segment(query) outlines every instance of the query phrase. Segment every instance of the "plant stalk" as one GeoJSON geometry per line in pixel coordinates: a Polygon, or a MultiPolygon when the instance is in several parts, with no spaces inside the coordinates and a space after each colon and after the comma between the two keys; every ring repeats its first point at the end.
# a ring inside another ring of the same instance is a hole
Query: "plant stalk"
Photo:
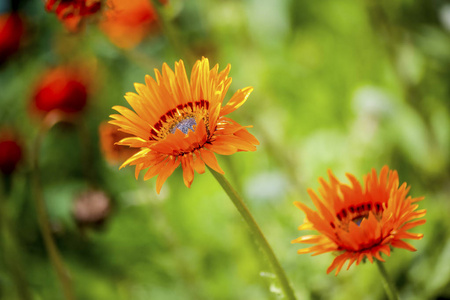
{"type": "Polygon", "coordinates": [[[379,271],[383,280],[383,285],[385,289],[387,295],[390,300],[397,300],[399,299],[397,291],[394,285],[390,279],[384,266],[383,262],[382,262],[377,259],[376,258],[376,263],[379,271]]]}
{"type": "Polygon", "coordinates": [[[4,193],[0,190],[0,231],[1,235],[0,244],[0,248],[2,251],[3,259],[6,266],[9,270],[17,291],[18,299],[24,300],[28,300],[32,299],[27,282],[26,277],[23,272],[24,270],[20,256],[21,252],[18,243],[16,235],[13,229],[14,225],[8,212],[8,208],[7,206],[10,200],[12,200],[10,194],[12,181],[9,176],[5,175],[4,193]]]}
{"type": "Polygon", "coordinates": [[[42,188],[39,175],[39,152],[43,138],[48,131],[57,121],[56,121],[50,125],[43,124],[40,129],[37,135],[34,143],[32,163],[33,165],[33,181],[34,197],[33,197],[36,209],[38,221],[40,229],[48,255],[55,270],[63,291],[64,296],[66,300],[75,300],[70,275],[65,267],[52,235],[48,214],[44,200],[42,188]]]}

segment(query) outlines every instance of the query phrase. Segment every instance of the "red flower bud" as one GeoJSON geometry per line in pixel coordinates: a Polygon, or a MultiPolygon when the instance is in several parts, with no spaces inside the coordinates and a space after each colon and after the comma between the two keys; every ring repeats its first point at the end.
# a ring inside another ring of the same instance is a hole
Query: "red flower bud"
{"type": "Polygon", "coordinates": [[[48,112],[54,110],[60,110],[66,113],[76,113],[82,110],[86,106],[88,96],[87,87],[85,83],[86,80],[82,77],[79,71],[71,68],[59,67],[46,73],[37,85],[34,97],[34,104],[35,108],[41,111],[48,112]]]}
{"type": "Polygon", "coordinates": [[[21,147],[18,142],[13,136],[8,134],[6,135],[0,136],[0,170],[3,174],[8,175],[12,174],[22,157],[22,151],[21,147]]]}
{"type": "Polygon", "coordinates": [[[4,61],[18,50],[21,42],[24,31],[24,26],[22,18],[18,14],[14,13],[8,13],[0,15],[0,63],[3,63],[4,61]]]}
{"type": "Polygon", "coordinates": [[[69,31],[74,32],[78,31],[82,26],[84,20],[88,17],[97,13],[101,9],[102,3],[100,0],[47,0],[45,7],[47,11],[55,13],[60,21],[62,22],[69,31]]]}

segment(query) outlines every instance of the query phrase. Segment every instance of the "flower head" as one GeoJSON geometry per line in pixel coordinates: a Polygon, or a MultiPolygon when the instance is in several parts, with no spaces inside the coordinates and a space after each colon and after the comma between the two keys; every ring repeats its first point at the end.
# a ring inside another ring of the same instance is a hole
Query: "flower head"
{"type": "Polygon", "coordinates": [[[19,14],[15,13],[7,13],[3,14],[0,14],[0,63],[2,63],[19,49],[24,32],[24,23],[22,19],[19,14]]]}
{"type": "Polygon", "coordinates": [[[22,149],[16,137],[10,132],[5,131],[0,134],[0,172],[6,175],[12,174],[22,157],[22,149]]]}
{"type": "Polygon", "coordinates": [[[121,114],[110,115],[114,120],[109,123],[119,126],[121,130],[134,136],[123,139],[118,144],[140,149],[140,151],[125,161],[121,167],[128,165],[136,165],[136,179],[141,170],[148,168],[143,180],[149,179],[157,175],[156,187],[158,194],[165,181],[181,163],[185,186],[190,187],[194,177],[194,170],[200,173],[204,173],[206,164],[217,172],[223,173],[217,161],[214,153],[229,155],[239,151],[255,151],[259,141],[247,131],[246,127],[225,116],[241,106],[247,99],[253,88],[247,87],[236,92],[226,105],[222,105],[226,93],[231,83],[231,78],[227,76],[230,70],[230,65],[220,72],[217,64],[211,70],[208,59],[203,58],[195,63],[189,81],[182,60],[175,63],[175,73],[166,64],[162,65],[162,73],[155,69],[156,80],[149,76],[145,77],[146,85],[136,83],[135,87],[138,93],[128,93],[124,96],[135,112],[122,106],[112,107],[121,114]]]}
{"type": "Polygon", "coordinates": [[[88,17],[97,13],[101,8],[102,4],[102,0],[46,0],[46,4],[45,7],[47,11],[55,13],[60,21],[62,22],[69,31],[74,32],[78,31],[82,26],[84,20],[88,17]]]}
{"type": "Polygon", "coordinates": [[[49,112],[53,110],[59,110],[65,113],[76,113],[82,110],[85,106],[87,102],[88,92],[86,81],[87,81],[81,73],[81,70],[66,66],[60,66],[46,72],[39,81],[35,90],[33,105],[38,111],[49,112]]]}
{"type": "Polygon", "coordinates": [[[105,18],[100,24],[100,28],[104,31],[111,41],[119,47],[127,49],[132,48],[139,44],[156,26],[157,15],[150,1],[146,0],[129,0],[125,1],[119,0],[108,0],[107,3],[108,9],[105,10],[105,18]]]}
{"type": "Polygon", "coordinates": [[[349,261],[347,269],[356,261],[357,266],[365,257],[372,263],[374,258],[384,261],[379,253],[383,253],[389,256],[391,247],[403,248],[412,251],[417,250],[402,239],[420,239],[424,236],[420,234],[407,232],[411,228],[425,223],[425,219],[415,220],[425,216],[426,210],[416,210],[419,205],[415,203],[424,197],[414,198],[407,196],[410,189],[405,182],[400,186],[397,172],[384,166],[381,171],[378,179],[375,169],[364,178],[364,189],[352,174],[346,174],[352,185],[341,184],[331,172],[328,172],[330,183],[326,182],[323,178],[318,179],[321,185],[319,190],[322,200],[310,188],[308,192],[318,211],[313,211],[301,202],[293,203],[306,214],[306,219],[298,230],[317,230],[321,235],[306,235],[293,240],[292,243],[316,244],[308,248],[298,250],[298,254],[311,253],[315,255],[335,251],[338,255],[328,269],[327,274],[336,268],[336,276],[347,260],[349,261]]]}

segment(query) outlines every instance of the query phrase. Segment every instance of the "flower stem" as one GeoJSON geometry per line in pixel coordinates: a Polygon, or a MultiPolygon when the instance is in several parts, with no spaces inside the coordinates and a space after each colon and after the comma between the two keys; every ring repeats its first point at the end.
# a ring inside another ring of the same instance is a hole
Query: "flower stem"
{"type": "Polygon", "coordinates": [[[277,259],[272,249],[255,220],[249,211],[246,205],[224,176],[208,167],[208,168],[215,178],[219,183],[232,201],[235,206],[248,225],[250,230],[254,236],[262,250],[266,256],[275,274],[278,279],[286,299],[296,299],[287,277],[283,269],[277,259]]]}
{"type": "Polygon", "coordinates": [[[384,266],[383,262],[376,260],[377,265],[383,279],[383,284],[387,295],[390,300],[397,300],[399,299],[398,294],[394,285],[390,279],[384,266]]]}
{"type": "Polygon", "coordinates": [[[44,200],[39,174],[38,160],[41,143],[46,133],[54,123],[52,125],[48,126],[43,125],[40,129],[34,143],[33,154],[33,176],[34,200],[40,229],[45,245],[47,251],[53,266],[57,274],[58,279],[61,285],[65,299],[67,300],[71,300],[75,299],[69,274],[64,265],[59,252],[57,248],[51,232],[49,220],[44,200]]]}
{"type": "MultiPolygon", "coordinates": [[[[21,253],[18,241],[17,240],[17,236],[14,231],[14,225],[8,212],[7,205],[11,199],[10,193],[10,187],[7,187],[8,183],[5,183],[4,193],[0,190],[0,249],[2,249],[3,259],[4,263],[11,273],[11,275],[17,290],[18,299],[24,300],[28,300],[32,299],[23,270],[24,270],[20,256],[21,253]]],[[[4,176],[5,179],[7,176],[4,176]]]]}

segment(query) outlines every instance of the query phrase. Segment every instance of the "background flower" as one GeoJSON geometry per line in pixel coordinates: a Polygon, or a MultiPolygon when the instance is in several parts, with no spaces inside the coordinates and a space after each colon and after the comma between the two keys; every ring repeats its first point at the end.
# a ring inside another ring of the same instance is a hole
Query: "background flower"
{"type": "Polygon", "coordinates": [[[4,13],[0,15],[0,64],[7,60],[7,58],[14,54],[18,50],[23,38],[24,32],[24,23],[20,15],[16,13],[4,13]]]}
{"type": "Polygon", "coordinates": [[[22,148],[16,136],[9,131],[3,130],[0,134],[0,171],[5,175],[11,175],[22,158],[22,148]]]}
{"type": "Polygon", "coordinates": [[[87,80],[81,70],[70,66],[59,66],[45,72],[36,85],[32,103],[34,108],[43,112],[49,112],[53,110],[60,110],[66,113],[76,113],[82,111],[87,103],[88,93],[87,80]]]}
{"type": "Polygon", "coordinates": [[[75,198],[73,203],[72,210],[73,216],[77,225],[83,228],[93,227],[94,229],[99,227],[103,225],[105,221],[111,212],[111,206],[112,206],[110,198],[101,190],[87,190],[82,193],[75,198]]]}
{"type": "Polygon", "coordinates": [[[120,164],[124,161],[138,152],[138,150],[125,146],[117,145],[118,142],[123,139],[132,136],[124,132],[117,130],[117,127],[106,122],[102,122],[99,127],[99,136],[102,153],[108,162],[112,164],[120,164]]]}
{"type": "Polygon", "coordinates": [[[150,1],[146,0],[131,0],[127,1],[113,0],[108,0],[107,5],[102,22],[100,24],[100,28],[103,30],[113,43],[122,48],[132,48],[139,44],[147,35],[158,27],[156,13],[150,1]]]}
{"type": "Polygon", "coordinates": [[[101,10],[102,4],[102,0],[46,0],[46,4],[45,7],[47,11],[55,13],[60,21],[64,24],[67,29],[72,32],[75,32],[82,28],[84,22],[86,18],[95,14],[101,10]]]}

